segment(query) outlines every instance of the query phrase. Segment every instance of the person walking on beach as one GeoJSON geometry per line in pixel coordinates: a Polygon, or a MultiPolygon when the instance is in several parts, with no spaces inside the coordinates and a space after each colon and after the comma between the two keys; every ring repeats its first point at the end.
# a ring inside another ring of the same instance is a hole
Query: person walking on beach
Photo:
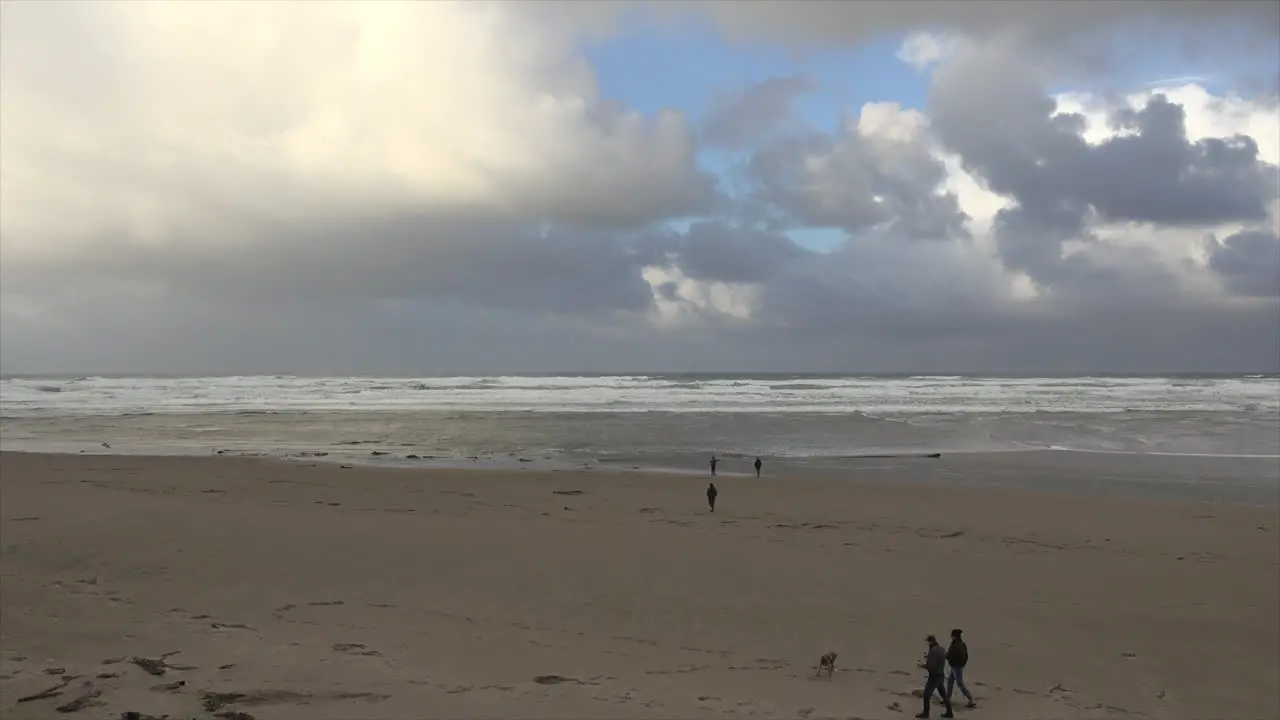
{"type": "Polygon", "coordinates": [[[964,682],[964,669],[967,664],[968,658],[967,646],[962,637],[962,629],[952,629],[951,634],[951,642],[946,654],[946,659],[950,669],[950,674],[947,679],[945,696],[948,701],[952,698],[955,687],[959,688],[967,700],[966,707],[971,708],[977,707],[974,699],[964,682]]]}
{"type": "Polygon", "coordinates": [[[708,487],[706,491],[706,495],[710,510],[710,512],[714,513],[716,501],[718,495],[718,491],[714,483],[709,483],[708,487]]]}
{"type": "Polygon", "coordinates": [[[941,717],[946,719],[954,717],[949,699],[945,692],[945,671],[947,660],[947,653],[937,642],[935,636],[929,634],[926,639],[928,649],[921,665],[928,673],[928,678],[923,691],[923,711],[914,717],[919,718],[929,718],[931,701],[935,691],[943,701],[945,711],[941,717]]]}
{"type": "Polygon", "coordinates": [[[718,473],[716,473],[718,463],[718,459],[714,454],[710,460],[710,471],[712,476],[714,476],[718,473]]]}
{"type": "Polygon", "coordinates": [[[754,462],[754,466],[757,478],[761,477],[762,462],[760,458],[756,457],[754,462]]]}

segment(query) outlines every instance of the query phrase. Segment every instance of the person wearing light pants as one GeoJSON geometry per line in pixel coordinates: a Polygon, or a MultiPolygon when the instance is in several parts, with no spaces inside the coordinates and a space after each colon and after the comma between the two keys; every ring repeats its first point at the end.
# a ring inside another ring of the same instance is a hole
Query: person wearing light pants
{"type": "Polygon", "coordinates": [[[967,707],[972,708],[977,706],[974,699],[964,682],[964,669],[967,664],[968,658],[967,646],[962,638],[962,629],[952,629],[951,634],[951,642],[946,654],[946,659],[951,671],[946,682],[945,697],[950,700],[957,686],[968,701],[967,707]]]}

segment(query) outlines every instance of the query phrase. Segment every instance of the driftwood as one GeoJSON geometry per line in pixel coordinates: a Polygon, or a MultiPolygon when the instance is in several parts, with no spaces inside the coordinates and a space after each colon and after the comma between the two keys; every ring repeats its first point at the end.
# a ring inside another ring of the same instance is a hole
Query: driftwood
{"type": "Polygon", "coordinates": [[[557,675],[542,675],[534,678],[534,682],[539,684],[548,685],[564,683],[574,683],[581,682],[576,679],[557,675]]]}
{"type": "Polygon", "coordinates": [[[182,669],[177,667],[169,665],[166,661],[168,657],[178,654],[181,651],[173,651],[164,654],[156,658],[150,658],[138,656],[132,656],[131,661],[148,673],[155,676],[163,676],[168,669],[182,669]]]}
{"type": "Polygon", "coordinates": [[[121,714],[121,720],[168,720],[168,715],[157,716],[139,712],[137,711],[127,711],[121,714]]]}
{"type": "Polygon", "coordinates": [[[244,693],[223,693],[207,692],[202,694],[202,703],[205,710],[211,712],[218,710],[224,706],[235,702],[245,697],[244,693]]]}
{"type": "Polygon", "coordinates": [[[186,682],[180,680],[175,682],[153,686],[150,690],[154,691],[165,692],[170,692],[178,690],[185,686],[186,682]]]}
{"type": "Polygon", "coordinates": [[[94,700],[102,694],[102,690],[90,687],[79,696],[72,700],[55,708],[56,712],[67,713],[76,712],[87,706],[94,700]]]}
{"type": "Polygon", "coordinates": [[[61,691],[69,685],[71,681],[65,681],[57,685],[49,688],[35,694],[19,698],[16,702],[22,703],[55,697],[61,695],[61,691]]]}
{"type": "Polygon", "coordinates": [[[245,712],[231,710],[216,714],[215,717],[225,720],[255,720],[254,716],[245,712]]]}

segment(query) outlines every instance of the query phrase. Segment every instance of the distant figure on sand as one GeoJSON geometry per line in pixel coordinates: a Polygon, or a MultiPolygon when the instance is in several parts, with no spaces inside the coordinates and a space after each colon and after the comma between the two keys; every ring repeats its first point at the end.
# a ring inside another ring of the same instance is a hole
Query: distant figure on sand
{"type": "Polygon", "coordinates": [[[964,669],[967,664],[968,657],[967,645],[962,638],[962,629],[952,629],[951,634],[951,641],[946,655],[946,659],[951,669],[946,686],[946,699],[951,700],[954,690],[957,685],[967,700],[967,708],[977,707],[974,699],[964,682],[964,669]]]}
{"type": "Polygon", "coordinates": [[[718,473],[716,473],[718,462],[718,458],[713,455],[710,460],[710,471],[712,476],[714,476],[718,473]]]}
{"type": "Polygon", "coordinates": [[[757,478],[761,476],[762,461],[759,457],[755,457],[754,466],[757,478]]]}
{"type": "Polygon", "coordinates": [[[941,717],[946,718],[954,717],[949,699],[945,692],[945,672],[947,661],[947,653],[937,642],[935,636],[929,634],[926,639],[928,650],[921,665],[928,672],[928,678],[923,691],[923,711],[914,717],[919,718],[929,718],[931,700],[935,692],[940,696],[944,704],[945,711],[941,717]]]}
{"type": "Polygon", "coordinates": [[[710,483],[706,491],[707,500],[710,508],[710,512],[714,513],[715,506],[718,495],[718,491],[714,483],[710,483]]]}

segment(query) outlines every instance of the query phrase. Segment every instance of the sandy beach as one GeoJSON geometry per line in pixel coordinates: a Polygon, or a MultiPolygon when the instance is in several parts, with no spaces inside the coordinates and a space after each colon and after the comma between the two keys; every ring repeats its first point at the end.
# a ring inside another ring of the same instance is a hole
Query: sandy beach
{"type": "MultiPolygon", "coordinates": [[[[0,711],[6,718],[117,717],[126,712],[196,719],[236,710],[259,718],[904,718],[919,712],[923,637],[963,627],[972,657],[966,676],[980,707],[955,711],[962,718],[1272,718],[1280,716],[1280,523],[1276,507],[1128,499],[893,482],[915,473],[909,460],[877,472],[875,485],[813,479],[721,477],[718,511],[707,513],[703,478],[583,472],[403,470],[230,458],[74,456],[4,453],[0,458],[2,512],[0,711]],[[814,678],[817,658],[829,650],[840,654],[833,678],[814,678]],[[54,687],[48,698],[19,701],[54,687]]],[[[955,474],[964,474],[966,459],[942,459],[955,474]]],[[[1122,457],[1108,472],[1124,475],[1122,457]]]]}

